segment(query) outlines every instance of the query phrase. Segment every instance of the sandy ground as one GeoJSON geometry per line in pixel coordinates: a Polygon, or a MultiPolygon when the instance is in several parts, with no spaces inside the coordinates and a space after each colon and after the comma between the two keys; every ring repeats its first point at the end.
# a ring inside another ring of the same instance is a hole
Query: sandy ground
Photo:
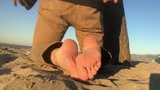
{"type": "Polygon", "coordinates": [[[60,69],[51,67],[44,65],[38,65],[29,60],[28,56],[30,48],[0,46],[0,90],[160,90],[160,64],[157,63],[153,61],[132,61],[134,67],[128,67],[120,65],[115,66],[111,65],[106,66],[103,68],[103,72],[99,73],[95,78],[94,80],[87,82],[82,82],[76,81],[72,79],[68,76],[66,72],[64,72],[60,69]]]}

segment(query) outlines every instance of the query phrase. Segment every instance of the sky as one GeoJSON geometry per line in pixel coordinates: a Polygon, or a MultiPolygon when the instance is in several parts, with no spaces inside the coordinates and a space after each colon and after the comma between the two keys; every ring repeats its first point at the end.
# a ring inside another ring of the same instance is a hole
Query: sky
{"type": "MultiPolygon", "coordinates": [[[[127,27],[129,36],[130,46],[130,50],[132,54],[160,54],[160,5],[160,0],[124,0],[125,13],[127,22],[127,27]]],[[[31,10],[27,11],[22,7],[19,4],[17,7],[13,7],[12,0],[1,0],[0,3],[0,43],[16,44],[20,45],[24,45],[31,46],[32,44],[32,40],[35,26],[37,18],[37,13],[39,2],[40,1],[37,2],[31,10]]],[[[74,28],[70,27],[67,32],[64,38],[64,39],[69,38],[76,40],[76,38],[74,34],[74,28]]]]}

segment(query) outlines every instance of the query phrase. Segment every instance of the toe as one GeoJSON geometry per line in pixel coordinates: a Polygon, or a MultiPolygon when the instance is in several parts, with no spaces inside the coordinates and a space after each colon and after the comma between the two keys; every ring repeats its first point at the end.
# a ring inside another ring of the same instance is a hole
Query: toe
{"type": "Polygon", "coordinates": [[[100,60],[97,62],[97,66],[100,67],[101,67],[101,60],[100,60]]]}
{"type": "Polygon", "coordinates": [[[94,74],[93,76],[92,71],[90,67],[87,67],[88,77],[89,79],[93,79],[93,78],[94,74]]]}
{"type": "Polygon", "coordinates": [[[101,66],[101,61],[99,61],[93,66],[96,68],[94,69],[98,71],[101,66]]]}
{"type": "Polygon", "coordinates": [[[89,73],[89,79],[92,80],[94,76],[92,73],[89,73]]]}
{"type": "Polygon", "coordinates": [[[97,71],[94,66],[93,68],[92,66],[91,71],[93,76],[96,75],[97,71]]]}
{"type": "Polygon", "coordinates": [[[81,80],[86,81],[88,80],[88,73],[85,67],[78,65],[77,64],[78,74],[78,75],[81,80]]]}
{"type": "Polygon", "coordinates": [[[88,75],[89,79],[93,79],[96,74],[97,74],[97,69],[96,71],[95,67],[91,67],[89,73],[88,71],[88,75]]]}
{"type": "Polygon", "coordinates": [[[73,70],[70,72],[72,78],[78,79],[79,77],[78,78],[78,73],[77,68],[73,70]]]}
{"type": "Polygon", "coordinates": [[[94,65],[94,68],[97,72],[99,70],[100,66],[96,65],[94,65]]]}

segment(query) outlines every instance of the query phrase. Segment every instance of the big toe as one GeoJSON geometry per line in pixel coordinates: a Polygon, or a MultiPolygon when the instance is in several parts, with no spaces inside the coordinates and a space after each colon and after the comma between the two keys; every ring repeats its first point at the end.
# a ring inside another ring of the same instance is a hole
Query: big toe
{"type": "Polygon", "coordinates": [[[88,73],[85,67],[78,65],[77,64],[78,73],[79,77],[81,80],[86,81],[88,80],[88,73]]]}
{"type": "Polygon", "coordinates": [[[76,72],[72,72],[70,73],[71,77],[75,79],[79,79],[77,70],[76,72]]]}

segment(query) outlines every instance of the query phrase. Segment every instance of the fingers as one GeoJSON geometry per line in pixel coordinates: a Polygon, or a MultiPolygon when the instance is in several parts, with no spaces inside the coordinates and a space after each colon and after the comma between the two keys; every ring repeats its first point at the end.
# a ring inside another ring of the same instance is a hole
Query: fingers
{"type": "Polygon", "coordinates": [[[22,0],[25,6],[25,7],[29,7],[30,3],[28,0],[22,0]]]}
{"type": "Polygon", "coordinates": [[[22,0],[18,0],[19,3],[23,6],[24,6],[24,2],[22,0]]]}
{"type": "Polygon", "coordinates": [[[118,3],[118,0],[103,0],[103,3],[114,2],[114,3],[118,3]]]}
{"type": "Polygon", "coordinates": [[[14,6],[17,6],[17,2],[18,1],[14,0],[13,1],[14,6]]]}
{"type": "MultiPolygon", "coordinates": [[[[23,6],[24,6],[24,2],[22,0],[18,0],[18,4],[19,3],[23,6]]],[[[13,0],[14,7],[15,6],[17,6],[17,0],[13,0]]]]}
{"type": "Polygon", "coordinates": [[[27,0],[32,4],[33,4],[38,0],[27,0]]]}
{"type": "Polygon", "coordinates": [[[15,6],[17,6],[17,2],[21,4],[20,5],[24,7],[28,10],[32,8],[32,7],[35,3],[37,0],[13,0],[14,7],[15,6]]]}
{"type": "Polygon", "coordinates": [[[103,0],[103,3],[107,3],[112,0],[103,0]]]}
{"type": "Polygon", "coordinates": [[[114,3],[117,3],[118,1],[119,0],[114,0],[114,3]]]}

